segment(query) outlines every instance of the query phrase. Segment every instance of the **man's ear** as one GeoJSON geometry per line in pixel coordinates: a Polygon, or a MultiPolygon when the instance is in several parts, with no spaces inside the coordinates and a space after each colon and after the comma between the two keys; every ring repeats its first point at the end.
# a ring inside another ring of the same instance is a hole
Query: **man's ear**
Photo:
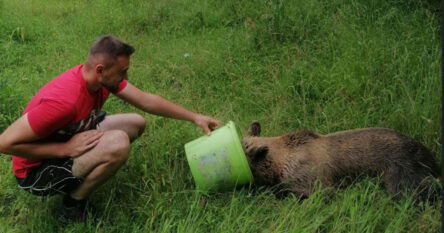
{"type": "Polygon", "coordinates": [[[261,127],[259,122],[258,121],[254,121],[250,124],[248,132],[248,136],[256,136],[254,137],[260,136],[261,131],[261,127]]]}
{"type": "Polygon", "coordinates": [[[258,162],[264,159],[267,155],[269,150],[268,146],[260,146],[258,147],[253,149],[249,152],[250,156],[254,162],[258,162]]]}
{"type": "Polygon", "coordinates": [[[100,63],[95,66],[95,70],[96,74],[102,74],[104,70],[104,65],[100,63]]]}

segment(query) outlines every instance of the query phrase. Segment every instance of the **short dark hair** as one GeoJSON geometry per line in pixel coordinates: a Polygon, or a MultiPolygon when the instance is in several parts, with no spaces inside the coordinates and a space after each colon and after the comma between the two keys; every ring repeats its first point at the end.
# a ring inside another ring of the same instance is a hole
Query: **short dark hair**
{"type": "Polygon", "coordinates": [[[135,50],[134,47],[126,43],[114,36],[110,35],[105,35],[100,37],[95,41],[91,47],[89,52],[89,56],[93,55],[101,55],[105,56],[110,63],[114,63],[116,60],[118,56],[124,55],[129,56],[134,53],[135,50]]]}

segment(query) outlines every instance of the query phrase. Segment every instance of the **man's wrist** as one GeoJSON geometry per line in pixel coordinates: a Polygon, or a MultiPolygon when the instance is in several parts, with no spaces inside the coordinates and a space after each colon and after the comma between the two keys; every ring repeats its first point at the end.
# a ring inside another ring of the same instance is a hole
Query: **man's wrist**
{"type": "Polygon", "coordinates": [[[60,150],[59,151],[60,153],[58,155],[59,158],[65,158],[70,157],[70,153],[68,152],[68,148],[67,143],[63,143],[60,150]]]}
{"type": "Polygon", "coordinates": [[[192,122],[197,125],[198,125],[198,123],[200,120],[202,116],[201,114],[195,113],[194,113],[192,118],[192,122]]]}

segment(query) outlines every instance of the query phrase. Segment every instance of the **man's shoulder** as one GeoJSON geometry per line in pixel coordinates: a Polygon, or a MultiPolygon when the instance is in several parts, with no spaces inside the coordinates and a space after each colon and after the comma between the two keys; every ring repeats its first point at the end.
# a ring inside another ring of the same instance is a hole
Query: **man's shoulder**
{"type": "Polygon", "coordinates": [[[67,70],[52,80],[51,82],[58,83],[59,85],[57,86],[68,88],[71,86],[69,85],[81,86],[84,81],[83,79],[82,72],[82,65],[77,65],[67,70]]]}
{"type": "Polygon", "coordinates": [[[49,82],[44,86],[40,89],[36,96],[40,96],[41,98],[59,100],[72,103],[75,102],[82,93],[83,87],[85,84],[83,83],[84,81],[81,75],[81,64],[66,71],[49,82]]]}

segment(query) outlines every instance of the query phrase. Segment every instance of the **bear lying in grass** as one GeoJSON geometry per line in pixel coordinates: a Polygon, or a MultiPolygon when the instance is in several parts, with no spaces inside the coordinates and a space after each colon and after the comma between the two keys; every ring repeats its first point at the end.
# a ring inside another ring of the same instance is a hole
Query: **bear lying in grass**
{"type": "Polygon", "coordinates": [[[300,197],[308,197],[313,190],[317,179],[324,185],[332,187],[340,183],[343,178],[360,176],[364,174],[371,176],[380,176],[383,183],[388,193],[395,196],[406,190],[414,194],[417,201],[432,200],[438,196],[438,192],[434,178],[438,177],[440,172],[433,155],[428,149],[421,144],[391,129],[381,128],[369,128],[344,131],[323,135],[308,130],[296,131],[277,137],[260,137],[260,125],[257,121],[250,125],[248,135],[241,141],[256,182],[260,184],[280,187],[280,193],[291,192],[300,197]]]}

